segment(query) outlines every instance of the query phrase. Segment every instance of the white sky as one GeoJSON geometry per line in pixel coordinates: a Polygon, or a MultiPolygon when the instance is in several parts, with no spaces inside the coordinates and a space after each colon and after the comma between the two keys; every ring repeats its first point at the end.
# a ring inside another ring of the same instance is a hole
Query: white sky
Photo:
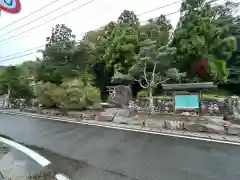
{"type": "MultiPolygon", "coordinates": [[[[108,23],[109,21],[116,20],[123,10],[125,9],[134,11],[136,14],[140,14],[146,11],[178,1],[176,0],[170,0],[166,1],[160,0],[95,0],[95,1],[85,6],[57,19],[26,33],[4,42],[0,42],[0,65],[17,64],[29,60],[34,60],[41,54],[37,53],[31,55],[7,61],[2,61],[15,56],[3,58],[6,56],[40,46],[45,44],[46,37],[51,35],[51,29],[57,24],[65,24],[72,29],[78,40],[81,38],[81,33],[97,28],[108,23]]],[[[55,17],[76,7],[89,1],[90,0],[78,0],[68,6],[26,26],[21,28],[16,31],[8,33],[8,32],[33,20],[67,3],[73,0],[59,0],[59,1],[29,17],[14,24],[0,31],[0,41],[6,38],[13,36],[33,27],[43,23],[55,17]],[[8,34],[3,36],[6,32],[8,34]]],[[[20,0],[22,5],[22,9],[20,13],[16,14],[9,14],[1,11],[0,24],[0,29],[14,21],[15,21],[23,17],[49,3],[54,0],[20,0]]],[[[161,14],[167,14],[178,11],[180,7],[180,2],[172,5],[141,16],[139,17],[140,21],[148,20],[150,18],[159,16],[161,14]]],[[[174,27],[179,19],[179,13],[168,16],[168,17],[174,27]]],[[[24,54],[34,52],[35,50],[23,53],[24,54]]],[[[21,56],[22,54],[20,54],[16,56],[21,56]]]]}

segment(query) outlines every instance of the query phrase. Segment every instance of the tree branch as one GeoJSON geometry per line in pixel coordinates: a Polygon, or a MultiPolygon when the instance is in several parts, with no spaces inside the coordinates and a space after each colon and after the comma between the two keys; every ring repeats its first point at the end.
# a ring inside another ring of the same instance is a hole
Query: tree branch
{"type": "Polygon", "coordinates": [[[147,87],[148,86],[144,86],[141,81],[142,80],[139,80],[135,78],[134,77],[134,81],[138,82],[142,88],[146,89],[147,87]]]}
{"type": "Polygon", "coordinates": [[[156,67],[156,63],[154,63],[154,67],[152,72],[152,76],[151,83],[153,83],[155,78],[154,79],[155,75],[156,67]]]}
{"type": "Polygon", "coordinates": [[[162,73],[159,72],[155,74],[157,75],[156,76],[160,75],[162,73]]]}
{"type": "Polygon", "coordinates": [[[149,84],[149,80],[148,82],[146,71],[147,65],[147,63],[145,59],[143,71],[145,80],[147,84],[149,84]]]}
{"type": "Polygon", "coordinates": [[[156,83],[156,85],[163,83],[171,79],[169,78],[168,78],[164,80],[156,83]]]}

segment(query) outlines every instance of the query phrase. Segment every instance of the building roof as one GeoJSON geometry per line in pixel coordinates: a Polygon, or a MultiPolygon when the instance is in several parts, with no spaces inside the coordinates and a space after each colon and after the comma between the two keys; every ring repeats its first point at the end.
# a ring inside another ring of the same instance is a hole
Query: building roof
{"type": "Polygon", "coordinates": [[[198,91],[206,89],[210,89],[217,88],[217,86],[212,83],[214,82],[207,82],[205,83],[191,83],[175,84],[162,84],[162,86],[163,90],[170,91],[176,91],[187,90],[192,91],[190,90],[197,91],[198,91]]]}

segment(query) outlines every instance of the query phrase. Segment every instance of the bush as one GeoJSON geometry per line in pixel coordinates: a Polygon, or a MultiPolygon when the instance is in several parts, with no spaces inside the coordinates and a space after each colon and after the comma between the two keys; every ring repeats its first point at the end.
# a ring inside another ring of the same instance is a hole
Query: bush
{"type": "Polygon", "coordinates": [[[138,92],[137,97],[138,98],[144,98],[148,97],[148,94],[146,90],[142,90],[138,92]]]}
{"type": "Polygon", "coordinates": [[[84,83],[80,78],[72,80],[73,79],[67,80],[66,80],[59,86],[56,85],[51,83],[45,83],[39,82],[37,88],[36,93],[39,103],[43,104],[46,107],[57,107],[62,109],[77,110],[84,109],[92,105],[97,102],[100,103],[100,94],[97,88],[94,87],[89,84],[84,83]]]}
{"type": "Polygon", "coordinates": [[[50,108],[55,106],[55,102],[53,100],[51,96],[52,93],[49,91],[54,91],[55,88],[57,88],[57,86],[49,82],[45,83],[41,81],[36,84],[36,89],[35,94],[37,98],[38,103],[43,105],[45,107],[50,108]]]}

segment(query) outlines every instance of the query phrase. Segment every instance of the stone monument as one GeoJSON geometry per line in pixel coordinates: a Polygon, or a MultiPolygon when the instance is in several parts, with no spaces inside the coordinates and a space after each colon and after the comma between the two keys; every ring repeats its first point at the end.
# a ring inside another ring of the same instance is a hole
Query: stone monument
{"type": "Polygon", "coordinates": [[[110,86],[108,87],[109,91],[109,96],[107,102],[111,104],[113,104],[118,107],[124,108],[128,108],[129,106],[129,102],[133,100],[131,88],[128,86],[122,85],[118,85],[116,86],[110,86]]]}

